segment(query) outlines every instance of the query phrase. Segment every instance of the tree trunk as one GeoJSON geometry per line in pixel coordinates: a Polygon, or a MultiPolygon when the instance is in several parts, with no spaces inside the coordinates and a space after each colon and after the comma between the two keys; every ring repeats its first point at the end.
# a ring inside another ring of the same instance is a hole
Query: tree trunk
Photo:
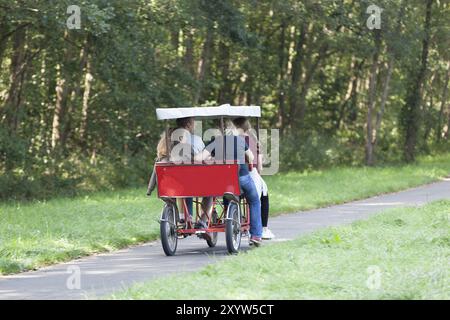
{"type": "Polygon", "coordinates": [[[291,116],[292,120],[298,123],[300,127],[302,127],[305,119],[306,109],[306,97],[308,94],[312,81],[317,70],[320,64],[325,58],[328,48],[328,44],[326,43],[320,47],[318,55],[316,59],[313,63],[308,69],[306,75],[305,73],[305,78],[301,87],[300,96],[298,100],[298,107],[294,109],[294,113],[291,116]],[[298,113],[298,119],[296,118],[298,113]]]}
{"type": "Polygon", "coordinates": [[[176,57],[178,56],[179,42],[179,36],[180,32],[178,28],[177,30],[172,30],[170,33],[170,41],[173,48],[175,54],[173,55],[176,57]]]}
{"type": "Polygon", "coordinates": [[[353,74],[350,80],[349,86],[343,102],[340,107],[340,112],[339,117],[336,123],[336,130],[339,130],[341,128],[341,124],[344,122],[346,110],[351,107],[349,111],[348,118],[355,120],[354,117],[355,111],[357,107],[356,105],[357,99],[358,88],[358,84],[365,61],[364,59],[357,63],[355,62],[353,66],[353,74]]]}
{"type": "MultiPolygon", "coordinates": [[[[423,139],[424,147],[427,152],[429,151],[429,147],[427,146],[427,142],[431,132],[433,125],[434,118],[432,114],[433,109],[434,105],[433,95],[431,91],[429,94],[429,106],[428,110],[425,110],[424,109],[425,115],[425,123],[424,128],[423,139]]],[[[430,87],[430,91],[432,90],[430,87]]],[[[426,97],[424,100],[426,101],[426,97]]],[[[424,108],[425,109],[425,105],[424,108]]]]}
{"type": "Polygon", "coordinates": [[[366,165],[371,166],[374,164],[373,143],[373,114],[375,106],[376,100],[377,78],[378,60],[380,51],[381,41],[381,35],[378,29],[374,31],[375,43],[375,50],[372,59],[372,64],[370,70],[369,80],[368,99],[368,107],[366,129],[366,165]]]}
{"type": "Polygon", "coordinates": [[[415,161],[418,132],[420,128],[420,108],[422,97],[422,87],[426,75],[428,59],[430,35],[431,23],[431,12],[433,0],[427,0],[426,5],[426,14],[424,28],[424,38],[422,42],[422,49],[420,69],[411,77],[413,81],[407,93],[407,96],[405,100],[405,104],[402,109],[402,124],[405,138],[404,149],[404,157],[407,162],[411,162],[415,161]]]}
{"type": "Polygon", "coordinates": [[[183,57],[185,67],[193,77],[195,76],[194,59],[194,37],[193,39],[194,34],[193,30],[189,30],[185,39],[185,44],[184,44],[186,48],[184,58],[183,57]]]}
{"type": "Polygon", "coordinates": [[[89,100],[91,89],[91,84],[93,80],[92,71],[91,58],[89,54],[88,54],[87,58],[85,78],[84,81],[84,88],[82,108],[82,114],[80,128],[80,139],[83,145],[86,145],[85,142],[87,136],[88,118],[89,104],[89,100]]]}
{"type": "Polygon", "coordinates": [[[287,61],[285,52],[286,40],[286,24],[284,19],[281,24],[280,37],[278,51],[279,75],[278,104],[277,127],[279,127],[282,131],[284,126],[283,127],[285,116],[285,97],[286,99],[285,90],[285,82],[286,78],[287,61]]]}
{"type": "Polygon", "coordinates": [[[292,63],[291,76],[291,83],[289,93],[289,119],[288,124],[291,125],[294,121],[294,117],[295,111],[298,107],[299,93],[300,87],[300,82],[303,71],[304,47],[306,39],[306,35],[308,26],[306,23],[303,23],[300,28],[297,40],[295,44],[295,56],[292,63]]]}
{"type": "Polygon", "coordinates": [[[73,105],[75,102],[76,96],[76,92],[75,88],[71,87],[69,94],[68,92],[67,105],[67,113],[65,123],[62,130],[61,129],[60,140],[60,144],[62,147],[62,152],[66,152],[67,140],[68,138],[72,128],[72,115],[74,111],[74,107],[73,105]]]}
{"type": "Polygon", "coordinates": [[[442,135],[442,124],[444,116],[445,109],[447,101],[448,93],[448,88],[450,77],[450,62],[448,63],[447,64],[447,69],[444,82],[443,84],[443,88],[441,104],[436,132],[436,137],[438,142],[441,141],[442,135]]]}
{"type": "Polygon", "coordinates": [[[69,91],[67,81],[62,74],[57,81],[57,85],[55,89],[56,91],[56,98],[55,109],[52,124],[52,135],[51,142],[52,150],[54,150],[59,146],[62,129],[62,123],[65,117],[67,105],[67,99],[69,91]]]}
{"type": "Polygon", "coordinates": [[[206,38],[203,45],[201,57],[198,64],[197,73],[198,87],[194,99],[194,105],[198,104],[199,101],[202,95],[203,87],[207,71],[209,67],[210,59],[213,43],[213,31],[211,27],[207,31],[206,38]]]}
{"type": "Polygon", "coordinates": [[[230,50],[229,46],[222,42],[220,44],[220,48],[219,52],[220,56],[219,68],[221,69],[221,73],[222,85],[219,91],[218,96],[218,100],[219,104],[228,103],[232,103],[232,96],[231,98],[232,90],[232,84],[229,78],[230,58],[230,50]]]}
{"type": "Polygon", "coordinates": [[[72,86],[71,91],[68,97],[68,110],[65,124],[60,138],[62,146],[66,146],[66,143],[71,133],[73,124],[73,115],[75,112],[75,107],[81,94],[82,88],[84,88],[81,82],[84,81],[85,77],[83,77],[85,70],[87,62],[87,45],[85,44],[82,48],[80,54],[79,61],[79,70],[74,77],[73,82],[75,84],[81,84],[72,86]]]}
{"type": "MultiPolygon", "coordinates": [[[[388,65],[387,74],[385,80],[383,84],[382,96],[381,98],[380,109],[377,115],[375,127],[375,132],[373,138],[373,149],[375,149],[378,139],[382,121],[388,96],[389,95],[390,83],[394,67],[394,63],[393,58],[390,58],[388,65]]],[[[374,156],[375,154],[375,150],[373,150],[374,156]]]]}
{"type": "Polygon", "coordinates": [[[351,73],[348,80],[347,89],[346,89],[344,94],[341,99],[342,101],[338,107],[337,107],[335,112],[337,113],[336,118],[335,126],[334,127],[335,131],[338,131],[340,128],[345,115],[346,107],[351,97],[352,89],[353,89],[354,81],[356,74],[355,70],[356,68],[356,60],[354,56],[351,57],[350,67],[351,73]]]}
{"type": "Polygon", "coordinates": [[[252,105],[253,103],[254,86],[253,75],[249,74],[251,75],[248,75],[245,82],[246,92],[246,105],[252,105]]]}
{"type": "Polygon", "coordinates": [[[17,130],[19,112],[21,101],[21,91],[25,73],[26,63],[25,45],[26,35],[26,28],[20,28],[13,34],[12,47],[13,51],[11,60],[10,71],[10,80],[9,87],[5,101],[4,109],[6,126],[11,134],[17,130]]]}
{"type": "MultiPolygon", "coordinates": [[[[380,106],[380,109],[377,114],[375,126],[375,131],[372,144],[373,146],[373,157],[377,156],[376,155],[375,150],[378,140],[380,132],[382,120],[385,110],[387,99],[389,94],[390,84],[391,79],[394,68],[394,62],[395,56],[388,45],[387,51],[388,61],[387,72],[385,80],[383,84],[382,94],[380,106]]],[[[406,0],[402,0],[399,11],[397,17],[396,26],[396,30],[401,30],[401,23],[405,10],[406,4],[406,0]]]]}
{"type": "Polygon", "coordinates": [[[348,85],[345,95],[341,104],[339,108],[339,115],[335,126],[335,130],[339,130],[341,127],[341,125],[344,121],[345,116],[347,107],[349,104],[354,108],[355,101],[356,97],[357,89],[358,82],[364,62],[362,59],[359,63],[353,57],[352,59],[351,67],[352,71],[351,79],[350,77],[348,85]]]}
{"type": "MultiPolygon", "coordinates": [[[[0,40],[0,67],[1,69],[3,58],[3,56],[6,49],[7,43],[7,39],[3,40],[0,40]]],[[[4,30],[5,28],[5,24],[0,24],[0,30],[4,30]]]]}
{"type": "Polygon", "coordinates": [[[448,116],[447,127],[446,131],[444,135],[445,139],[448,140],[450,136],[450,103],[448,106],[448,116]]]}
{"type": "MultiPolygon", "coordinates": [[[[68,98],[70,91],[70,85],[71,75],[68,69],[68,65],[73,57],[73,49],[65,47],[65,50],[63,62],[60,66],[59,75],[55,89],[56,93],[56,98],[55,107],[52,124],[52,129],[51,146],[53,151],[56,151],[60,147],[65,148],[65,146],[61,146],[61,139],[62,133],[64,129],[64,124],[67,112],[68,102],[68,98]]],[[[64,36],[68,37],[67,31],[64,36]]]]}

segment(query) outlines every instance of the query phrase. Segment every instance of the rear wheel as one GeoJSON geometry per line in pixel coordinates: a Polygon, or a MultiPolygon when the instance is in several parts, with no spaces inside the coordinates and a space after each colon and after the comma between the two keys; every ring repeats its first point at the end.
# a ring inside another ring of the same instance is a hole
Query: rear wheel
{"type": "MultiPolygon", "coordinates": [[[[206,240],[209,247],[215,247],[217,243],[218,235],[217,231],[212,233],[209,233],[209,235],[206,240]]],[[[211,222],[213,225],[217,224],[218,218],[217,210],[213,209],[211,220],[211,222]]]]}
{"type": "Polygon", "coordinates": [[[164,251],[167,256],[174,256],[177,248],[178,237],[177,234],[176,213],[175,208],[172,204],[165,204],[162,215],[160,226],[161,243],[164,251]]]}
{"type": "Polygon", "coordinates": [[[238,253],[240,246],[242,234],[241,231],[241,222],[240,211],[237,203],[233,201],[229,203],[227,214],[227,218],[225,228],[226,238],[226,242],[227,248],[229,253],[233,254],[238,253]]]}

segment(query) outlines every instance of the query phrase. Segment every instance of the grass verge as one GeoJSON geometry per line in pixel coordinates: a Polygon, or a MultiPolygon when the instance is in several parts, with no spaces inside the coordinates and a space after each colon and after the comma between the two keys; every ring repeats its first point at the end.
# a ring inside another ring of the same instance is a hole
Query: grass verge
{"type": "MultiPolygon", "coordinates": [[[[156,239],[159,232],[158,217],[163,204],[154,196],[150,199],[145,196],[145,185],[144,188],[94,193],[89,196],[74,198],[59,198],[43,202],[7,202],[0,204],[0,274],[15,273],[100,252],[115,250],[133,244],[156,239]]],[[[304,173],[284,173],[266,178],[270,191],[271,215],[315,208],[364,198],[378,194],[396,191],[438,180],[450,173],[450,154],[433,157],[423,158],[415,165],[368,168],[340,168],[304,173]]]]}
{"type": "Polygon", "coordinates": [[[324,229],[288,242],[264,246],[206,267],[196,273],[171,276],[134,286],[127,290],[113,295],[112,299],[313,299],[450,299],[450,273],[448,268],[450,256],[450,201],[441,201],[418,208],[405,208],[390,210],[351,225],[324,229]]]}

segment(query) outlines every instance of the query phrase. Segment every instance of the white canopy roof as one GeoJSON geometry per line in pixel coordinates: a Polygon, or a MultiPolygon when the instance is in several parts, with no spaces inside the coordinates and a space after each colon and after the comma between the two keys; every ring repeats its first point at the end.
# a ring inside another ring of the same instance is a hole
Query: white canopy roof
{"type": "Polygon", "coordinates": [[[198,107],[176,108],[157,108],[156,111],[157,119],[162,120],[175,119],[188,117],[205,118],[218,118],[222,116],[225,117],[261,117],[261,111],[260,106],[231,106],[227,104],[214,107],[198,107]]]}

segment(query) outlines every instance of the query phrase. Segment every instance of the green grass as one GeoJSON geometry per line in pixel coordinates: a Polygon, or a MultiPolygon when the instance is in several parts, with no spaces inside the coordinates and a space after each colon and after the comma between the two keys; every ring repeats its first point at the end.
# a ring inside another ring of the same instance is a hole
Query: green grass
{"type": "Polygon", "coordinates": [[[264,246],[208,266],[196,273],[175,275],[136,285],[111,297],[117,299],[330,299],[450,299],[450,201],[442,201],[418,208],[405,208],[390,210],[351,225],[324,229],[291,241],[264,246]]]}
{"type": "Polygon", "coordinates": [[[58,262],[72,259],[93,253],[113,250],[137,243],[155,239],[159,233],[159,226],[157,218],[161,205],[157,199],[149,199],[145,197],[145,187],[141,190],[132,189],[124,191],[94,194],[93,196],[75,199],[56,199],[46,202],[39,202],[31,204],[0,205],[0,273],[14,273],[58,262]]]}
{"type": "MultiPolygon", "coordinates": [[[[0,274],[15,273],[95,253],[118,249],[133,244],[156,239],[159,232],[158,218],[163,204],[154,196],[149,200],[145,195],[146,185],[139,189],[94,193],[90,196],[74,198],[59,198],[44,202],[6,202],[0,205],[0,274]]],[[[381,193],[391,192],[434,181],[450,174],[450,154],[430,158],[423,158],[418,164],[406,166],[375,168],[340,168],[304,173],[285,173],[265,178],[270,188],[271,215],[314,208],[363,198],[381,193]]]]}
{"type": "Polygon", "coordinates": [[[450,174],[450,154],[438,156],[422,158],[418,164],[399,166],[347,168],[339,168],[303,173],[292,172],[287,174],[264,177],[269,186],[271,214],[276,214],[282,212],[290,212],[298,210],[304,210],[356,200],[383,193],[393,192],[423,184],[429,183],[450,174]]]}

